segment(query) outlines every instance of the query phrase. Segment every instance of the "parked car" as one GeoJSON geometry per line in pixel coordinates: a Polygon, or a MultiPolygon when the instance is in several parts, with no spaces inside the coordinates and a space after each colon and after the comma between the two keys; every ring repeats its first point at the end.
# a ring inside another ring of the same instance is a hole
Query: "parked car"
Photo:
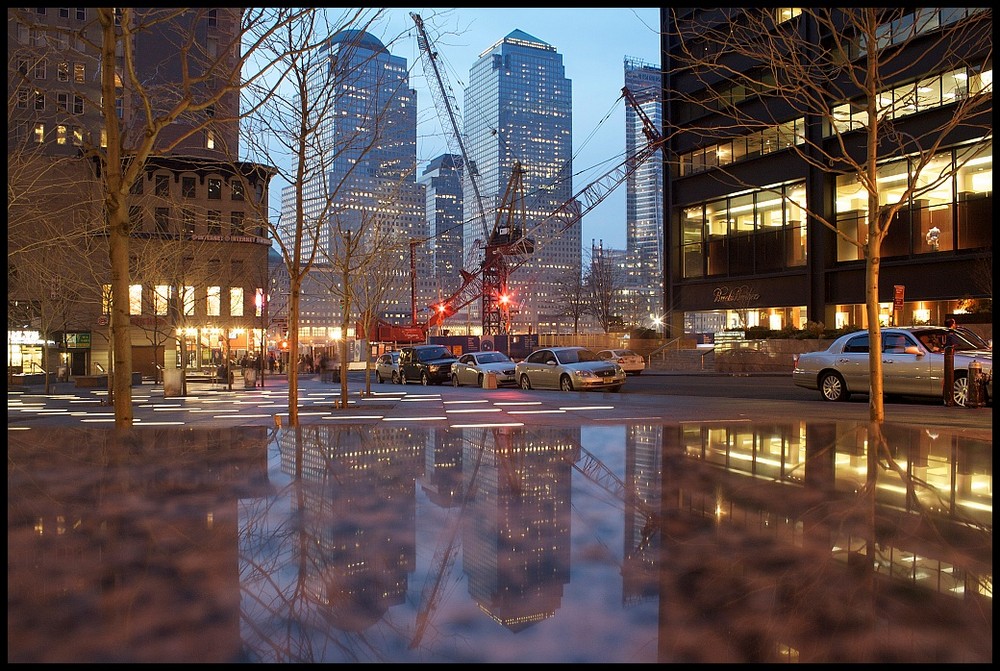
{"type": "Polygon", "coordinates": [[[616,362],[623,368],[628,375],[639,375],[644,371],[646,366],[645,359],[640,355],[629,349],[608,349],[597,352],[598,356],[604,359],[616,362]]]}
{"type": "Polygon", "coordinates": [[[375,370],[375,375],[377,383],[383,383],[388,380],[395,384],[399,384],[399,363],[400,351],[391,351],[381,355],[376,359],[375,370]]]}
{"type": "Polygon", "coordinates": [[[400,383],[404,385],[412,381],[419,381],[422,385],[439,384],[450,381],[451,369],[452,365],[457,359],[454,354],[443,345],[435,344],[405,346],[400,350],[399,365],[399,375],[400,383]]]}
{"type": "Polygon", "coordinates": [[[568,346],[540,349],[535,351],[515,365],[515,374],[521,389],[548,388],[560,389],[564,391],[602,389],[613,392],[618,392],[624,384],[626,377],[625,371],[615,362],[602,359],[593,351],[585,347],[568,346]]]}
{"type": "Polygon", "coordinates": [[[482,387],[485,375],[492,372],[496,375],[497,385],[516,385],[515,364],[506,354],[496,351],[483,351],[463,354],[451,367],[451,381],[453,386],[470,385],[476,385],[482,387]]]}
{"type": "MultiPolygon", "coordinates": [[[[960,330],[934,326],[882,328],[883,394],[888,395],[932,397],[942,398],[944,391],[944,345],[950,341],[955,347],[952,393],[956,405],[965,405],[968,395],[968,368],[971,361],[978,361],[982,368],[986,397],[981,399],[985,403],[992,400],[992,350],[966,338],[960,330]]],[[[796,357],[792,378],[797,386],[819,391],[825,401],[846,401],[854,393],[867,394],[869,390],[869,335],[867,331],[859,331],[838,337],[826,350],[801,354],[796,357]]]]}

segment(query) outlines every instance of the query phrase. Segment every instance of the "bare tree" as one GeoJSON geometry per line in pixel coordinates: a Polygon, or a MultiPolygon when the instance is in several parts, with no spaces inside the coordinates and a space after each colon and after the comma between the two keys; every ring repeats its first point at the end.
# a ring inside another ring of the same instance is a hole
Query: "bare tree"
{"type": "Polygon", "coordinates": [[[622,318],[617,312],[625,280],[625,274],[622,265],[618,263],[600,246],[592,246],[584,280],[589,301],[587,312],[594,316],[605,332],[620,331],[623,327],[622,318]]]}
{"type": "MultiPolygon", "coordinates": [[[[865,205],[864,232],[852,235],[837,226],[836,213],[795,202],[808,216],[835,233],[840,243],[857,247],[865,262],[865,301],[870,343],[870,419],[884,422],[879,311],[879,276],[882,248],[895,217],[912,201],[952,181],[957,173],[992,141],[992,84],[984,74],[992,69],[992,10],[885,8],[797,8],[791,12],[731,8],[708,11],[669,10],[665,28],[680,47],[672,56],[671,68],[702,83],[698,95],[671,89],[676,103],[702,108],[710,122],[685,126],[683,131],[722,141],[758,132],[791,151],[797,163],[855,179],[865,205]],[[966,85],[931,96],[915,78],[925,73],[955,72],[966,85]],[[908,164],[902,188],[884,189],[879,168],[889,159],[905,158],[908,164]],[[819,121],[829,133],[815,134],[796,131],[794,118],[819,121]],[[967,139],[971,143],[951,161],[941,151],[967,139]],[[770,101],[766,105],[740,104],[754,96],[770,101]],[[919,110],[923,116],[917,124],[906,119],[919,110]]],[[[714,166],[720,178],[736,188],[757,186],[742,177],[736,164],[714,166]]]]}
{"type": "MultiPolygon", "coordinates": [[[[275,81],[259,82],[245,91],[250,111],[247,121],[247,138],[251,153],[277,169],[279,178],[289,185],[287,196],[294,204],[292,213],[283,212],[271,229],[289,274],[290,295],[288,302],[289,348],[293,355],[298,351],[301,295],[303,283],[313,266],[324,258],[340,259],[340,270],[355,273],[360,259],[352,250],[363,241],[348,239],[347,231],[358,231],[358,222],[348,220],[359,161],[378,147],[383,135],[384,112],[373,99],[367,111],[365,126],[337,136],[328,131],[336,115],[358,84],[361,66],[347,57],[332,59],[328,49],[331,37],[339,34],[341,52],[364,51],[363,37],[385,10],[369,9],[348,9],[332,21],[323,10],[308,12],[276,34],[267,47],[272,59],[282,63],[280,75],[275,81]],[[346,170],[332,173],[331,168],[340,161],[351,164],[346,170]]],[[[298,425],[298,378],[295,366],[289,369],[289,424],[298,425]]],[[[348,301],[342,316],[343,324],[348,324],[350,294],[344,294],[348,301]]],[[[342,387],[346,388],[346,361],[342,361],[342,387]]],[[[346,342],[342,344],[342,358],[346,358],[346,342]]]]}

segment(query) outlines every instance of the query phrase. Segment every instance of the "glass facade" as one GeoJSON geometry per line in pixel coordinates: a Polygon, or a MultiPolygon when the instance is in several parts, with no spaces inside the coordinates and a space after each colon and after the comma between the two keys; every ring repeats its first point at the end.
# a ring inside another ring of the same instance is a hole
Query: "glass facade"
{"type": "MultiPolygon", "coordinates": [[[[657,156],[645,162],[626,180],[626,265],[625,292],[629,304],[624,306],[623,315],[630,324],[649,327],[664,311],[663,288],[664,267],[663,262],[664,239],[663,212],[663,157],[657,156]]],[[[625,74],[625,85],[633,94],[646,115],[658,128],[662,127],[661,74],[658,66],[626,58],[624,62],[625,74]]],[[[643,118],[630,106],[626,106],[626,155],[633,156],[647,143],[643,130],[643,118]]]]}
{"type": "MultiPolygon", "coordinates": [[[[561,289],[568,275],[581,272],[581,221],[572,214],[573,207],[563,207],[572,199],[572,88],[559,53],[552,46],[517,29],[485,50],[470,69],[469,84],[465,90],[464,127],[470,161],[475,162],[487,217],[504,197],[515,161],[524,168],[523,185],[526,230],[535,243],[534,254],[510,260],[517,268],[511,272],[509,285],[516,303],[513,329],[552,332],[572,326],[569,318],[563,316],[561,289]],[[561,208],[557,217],[551,214],[561,208]]],[[[479,269],[483,243],[491,232],[477,216],[471,181],[465,179],[465,268],[479,269]]]]}

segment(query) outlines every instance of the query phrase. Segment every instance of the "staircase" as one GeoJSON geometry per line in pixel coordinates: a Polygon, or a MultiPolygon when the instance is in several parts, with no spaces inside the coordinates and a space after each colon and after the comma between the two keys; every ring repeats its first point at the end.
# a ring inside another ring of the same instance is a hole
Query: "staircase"
{"type": "Polygon", "coordinates": [[[666,349],[651,356],[648,362],[648,370],[661,372],[680,371],[696,371],[701,372],[714,370],[714,363],[715,357],[714,350],[710,349],[682,348],[676,349],[666,349]]]}

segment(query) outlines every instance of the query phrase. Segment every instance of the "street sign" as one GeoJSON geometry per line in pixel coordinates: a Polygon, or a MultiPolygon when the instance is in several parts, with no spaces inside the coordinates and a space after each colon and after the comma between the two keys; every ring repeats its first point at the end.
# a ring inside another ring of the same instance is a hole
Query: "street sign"
{"type": "Polygon", "coordinates": [[[893,307],[894,311],[901,311],[903,308],[905,285],[894,285],[894,298],[893,307]]]}
{"type": "Polygon", "coordinates": [[[103,314],[99,317],[97,322],[99,326],[108,326],[110,322],[109,315],[103,314]]]}

